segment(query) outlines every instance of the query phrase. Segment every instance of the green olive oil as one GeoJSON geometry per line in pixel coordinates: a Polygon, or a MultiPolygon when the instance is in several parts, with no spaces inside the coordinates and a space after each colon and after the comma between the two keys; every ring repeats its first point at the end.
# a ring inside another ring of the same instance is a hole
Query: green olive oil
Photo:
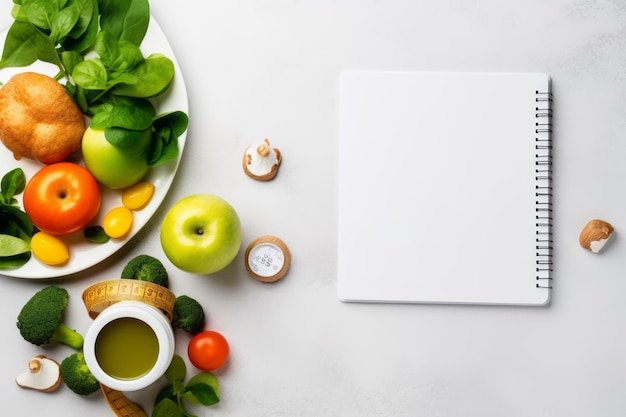
{"type": "Polygon", "coordinates": [[[156,363],[159,352],[159,345],[155,332],[144,322],[138,319],[130,317],[124,317],[112,321],[103,327],[96,339],[95,352],[98,363],[104,372],[117,379],[125,380],[136,379],[148,373],[156,363]]]}

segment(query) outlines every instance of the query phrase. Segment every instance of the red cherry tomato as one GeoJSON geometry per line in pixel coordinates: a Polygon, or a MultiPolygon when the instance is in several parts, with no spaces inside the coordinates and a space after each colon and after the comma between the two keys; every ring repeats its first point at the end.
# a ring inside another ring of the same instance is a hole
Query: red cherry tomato
{"type": "Polygon", "coordinates": [[[68,162],[60,162],[43,167],[36,173],[26,185],[23,196],[24,211],[28,214],[35,226],[41,230],[53,235],[66,235],[82,229],[96,216],[99,210],[101,201],[101,194],[99,186],[92,174],[85,168],[77,164],[68,162]]]}
{"type": "Polygon", "coordinates": [[[229,345],[226,339],[219,333],[214,331],[206,330],[195,335],[190,341],[188,345],[188,356],[192,364],[197,368],[204,371],[212,371],[218,369],[225,363],[229,356],[229,345]]]}

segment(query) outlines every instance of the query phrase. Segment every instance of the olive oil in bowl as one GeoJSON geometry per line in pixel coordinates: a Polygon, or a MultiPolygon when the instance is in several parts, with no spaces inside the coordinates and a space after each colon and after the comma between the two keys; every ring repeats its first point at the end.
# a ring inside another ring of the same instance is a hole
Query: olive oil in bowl
{"type": "Polygon", "coordinates": [[[114,320],[105,325],[96,338],[95,349],[95,355],[100,366],[108,375],[118,379],[134,379],[145,375],[153,368],[157,361],[159,350],[159,343],[155,333],[149,325],[139,319],[131,317],[122,317],[114,320]]]}

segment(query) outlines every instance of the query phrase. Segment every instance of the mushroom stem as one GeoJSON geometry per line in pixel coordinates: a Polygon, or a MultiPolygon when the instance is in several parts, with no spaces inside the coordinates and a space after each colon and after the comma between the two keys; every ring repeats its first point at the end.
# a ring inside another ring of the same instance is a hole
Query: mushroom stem
{"type": "Polygon", "coordinates": [[[262,157],[268,157],[270,154],[270,148],[265,144],[261,144],[256,149],[258,154],[262,157]]]}

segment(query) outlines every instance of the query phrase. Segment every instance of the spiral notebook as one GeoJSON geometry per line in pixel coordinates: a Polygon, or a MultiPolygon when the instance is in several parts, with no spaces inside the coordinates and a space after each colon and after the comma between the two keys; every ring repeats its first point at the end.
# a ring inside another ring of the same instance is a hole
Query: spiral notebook
{"type": "Polygon", "coordinates": [[[338,297],[344,302],[373,302],[517,305],[545,305],[549,303],[552,284],[552,98],[549,75],[537,73],[476,73],[365,71],[350,70],[340,74],[339,92],[338,297]]]}

